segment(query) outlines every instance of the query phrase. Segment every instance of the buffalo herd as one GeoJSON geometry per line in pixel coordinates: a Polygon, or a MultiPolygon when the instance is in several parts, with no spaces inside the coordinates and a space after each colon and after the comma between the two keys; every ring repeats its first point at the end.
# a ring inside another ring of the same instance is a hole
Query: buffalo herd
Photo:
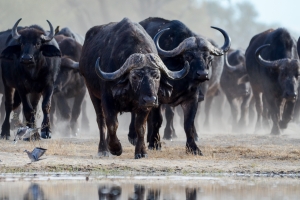
{"type": "Polygon", "coordinates": [[[48,19],[49,31],[37,25],[19,26],[20,19],[9,29],[0,33],[1,71],[0,91],[3,95],[0,110],[2,127],[1,138],[9,141],[14,119],[11,119],[11,113],[22,108],[25,126],[36,127],[38,105],[42,96],[41,107],[43,114],[41,127],[41,138],[50,139],[57,128],[57,122],[64,122],[65,136],[76,136],[80,126],[88,131],[89,123],[86,107],[86,98],[90,98],[94,108],[100,137],[98,148],[98,156],[122,155],[122,145],[117,135],[118,123],[118,113],[131,112],[128,134],[128,141],[135,146],[134,159],[147,157],[145,139],[150,150],[160,150],[161,144],[160,129],[165,115],[166,125],[162,139],[170,140],[177,137],[174,125],[174,116],[177,105],[182,107],[182,123],[186,136],[186,152],[196,155],[203,155],[196,143],[199,139],[194,120],[198,121],[200,103],[204,100],[204,127],[209,127],[212,103],[216,96],[221,96],[229,102],[231,116],[230,127],[233,132],[243,132],[250,122],[256,119],[255,132],[266,128],[272,135],[279,135],[291,120],[299,120],[300,101],[298,97],[300,69],[299,53],[300,45],[285,28],[267,30],[252,37],[247,50],[231,49],[231,38],[225,30],[217,27],[210,27],[223,34],[224,42],[220,47],[211,39],[195,33],[179,20],[171,20],[155,17],[150,17],[138,23],[125,18],[119,22],[113,22],[92,27],[86,33],[84,38],[67,27],[54,29],[48,19]],[[82,123],[77,121],[82,114],[82,123]]]}

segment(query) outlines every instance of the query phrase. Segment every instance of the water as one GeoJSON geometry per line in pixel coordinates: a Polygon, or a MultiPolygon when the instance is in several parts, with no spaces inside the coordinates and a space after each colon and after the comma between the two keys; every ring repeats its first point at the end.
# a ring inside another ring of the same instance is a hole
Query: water
{"type": "Polygon", "coordinates": [[[29,174],[25,175],[3,174],[0,177],[0,200],[21,199],[60,199],[69,200],[82,199],[121,200],[125,199],[132,200],[142,200],[147,199],[152,200],[190,200],[203,199],[207,200],[220,199],[225,199],[232,200],[241,199],[245,200],[252,199],[276,200],[289,199],[300,199],[300,179],[287,177],[279,178],[243,177],[198,177],[176,176],[134,176],[130,177],[118,176],[90,176],[82,174],[81,175],[57,174],[37,175],[29,174]]]}

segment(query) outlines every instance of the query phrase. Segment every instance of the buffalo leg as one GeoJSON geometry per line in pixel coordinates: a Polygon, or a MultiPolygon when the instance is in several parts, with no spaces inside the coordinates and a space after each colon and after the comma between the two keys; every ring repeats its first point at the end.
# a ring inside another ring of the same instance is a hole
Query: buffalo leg
{"type": "Polygon", "coordinates": [[[98,126],[100,137],[100,139],[98,147],[98,156],[109,156],[106,139],[105,140],[106,126],[104,114],[101,103],[101,100],[96,97],[90,92],[90,97],[94,107],[96,114],[96,118],[98,126]]]}
{"type": "Polygon", "coordinates": [[[281,102],[275,99],[266,99],[267,106],[270,113],[269,113],[272,119],[273,123],[272,129],[271,132],[272,135],[279,135],[281,132],[279,125],[280,113],[280,108],[281,102]]]}
{"type": "Polygon", "coordinates": [[[149,126],[151,124],[152,127],[151,128],[152,132],[147,133],[150,134],[149,139],[149,144],[148,149],[153,150],[153,149],[160,150],[161,148],[161,144],[160,139],[159,130],[162,124],[162,114],[161,105],[157,108],[152,108],[151,112],[150,113],[150,117],[149,115],[151,122],[148,123],[149,126]]]}
{"type": "Polygon", "coordinates": [[[286,129],[288,124],[291,120],[292,118],[295,105],[295,102],[291,101],[287,101],[284,106],[283,114],[282,115],[282,119],[279,123],[280,128],[282,129],[286,129]]]}
{"type": "Polygon", "coordinates": [[[135,122],[136,114],[133,112],[131,112],[131,121],[129,127],[128,139],[131,144],[135,146],[137,142],[137,135],[135,129],[135,122]]]}
{"type": "Polygon", "coordinates": [[[165,113],[166,121],[166,127],[165,127],[163,139],[170,140],[172,140],[173,136],[173,135],[177,135],[175,133],[174,124],[173,126],[174,120],[174,114],[175,108],[168,105],[166,105],[165,113]]]}
{"type": "Polygon", "coordinates": [[[240,118],[238,124],[239,131],[240,130],[242,130],[246,128],[247,120],[247,119],[249,115],[249,107],[251,96],[249,95],[245,96],[243,96],[241,107],[241,111],[240,118]]]}
{"type": "Polygon", "coordinates": [[[107,96],[103,98],[102,99],[102,107],[105,115],[105,119],[107,128],[107,133],[108,131],[107,138],[108,150],[109,150],[111,154],[119,156],[122,154],[122,146],[116,134],[118,126],[118,122],[117,115],[118,113],[111,102],[113,102],[113,101],[112,97],[108,96],[107,96]]]}
{"type": "Polygon", "coordinates": [[[135,159],[139,159],[143,157],[147,157],[147,154],[145,145],[144,138],[146,127],[147,118],[149,113],[149,111],[147,111],[139,110],[136,115],[137,115],[135,119],[135,128],[137,135],[137,143],[135,149],[135,159]]]}
{"type": "Polygon", "coordinates": [[[60,100],[56,102],[56,104],[60,114],[59,120],[64,123],[64,135],[66,136],[70,136],[71,134],[71,127],[70,123],[71,117],[71,109],[68,103],[68,100],[63,96],[65,95],[57,94],[56,93],[56,98],[60,100]]]}
{"type": "Polygon", "coordinates": [[[81,112],[82,105],[85,95],[86,94],[80,94],[76,96],[74,100],[72,111],[71,120],[71,127],[72,133],[75,137],[77,135],[78,129],[78,118],[81,112]]]}
{"type": "Polygon", "coordinates": [[[22,124],[19,117],[21,112],[21,108],[20,103],[21,105],[21,99],[18,93],[19,92],[15,92],[14,94],[13,111],[13,117],[11,121],[11,129],[13,130],[15,128],[22,126],[22,124]]]}
{"type": "Polygon", "coordinates": [[[195,128],[194,124],[195,116],[197,111],[198,103],[197,99],[191,99],[191,100],[183,102],[181,105],[183,110],[184,116],[184,128],[186,135],[187,140],[186,144],[187,152],[190,152],[196,155],[202,155],[202,153],[200,149],[197,146],[195,142],[194,135],[195,128]]]}
{"type": "Polygon", "coordinates": [[[257,115],[257,121],[255,127],[255,131],[257,131],[261,130],[262,126],[262,101],[260,95],[260,93],[258,93],[254,91],[253,90],[254,100],[255,98],[255,103],[257,115]]]}
{"type": "Polygon", "coordinates": [[[57,100],[55,96],[52,96],[51,108],[50,113],[50,121],[52,129],[52,130],[55,129],[54,122],[55,120],[54,115],[57,111],[56,112],[56,107],[57,105],[56,104],[57,100]]]}
{"type": "Polygon", "coordinates": [[[230,105],[231,111],[231,115],[232,123],[231,121],[232,126],[232,130],[233,132],[237,132],[238,130],[237,124],[238,118],[238,109],[236,101],[231,97],[227,96],[228,101],[230,105]]]}
{"type": "Polygon", "coordinates": [[[82,112],[81,123],[81,129],[86,130],[84,131],[89,132],[90,129],[89,120],[87,116],[87,101],[85,97],[82,104],[82,110],[81,114],[82,112]]]}
{"type": "Polygon", "coordinates": [[[45,91],[44,89],[43,96],[42,107],[43,115],[43,119],[41,127],[42,127],[41,132],[41,137],[45,139],[49,138],[50,140],[51,136],[51,128],[50,119],[49,115],[51,107],[51,102],[53,91],[53,86],[48,86],[45,91]]]}
{"type": "Polygon", "coordinates": [[[0,107],[0,111],[1,115],[0,119],[0,123],[3,123],[5,116],[5,96],[3,93],[2,98],[2,99],[0,107]]]}
{"type": "Polygon", "coordinates": [[[5,85],[4,84],[5,96],[5,113],[6,113],[4,121],[2,125],[1,138],[4,139],[9,140],[10,134],[10,115],[13,108],[13,101],[14,89],[5,85]]]}

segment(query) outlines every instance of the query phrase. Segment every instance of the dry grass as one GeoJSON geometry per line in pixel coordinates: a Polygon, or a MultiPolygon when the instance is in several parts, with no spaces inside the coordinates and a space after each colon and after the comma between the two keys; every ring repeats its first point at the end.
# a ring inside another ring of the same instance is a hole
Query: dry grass
{"type": "Polygon", "coordinates": [[[35,146],[39,146],[39,142],[32,143],[20,141],[16,144],[2,140],[0,142],[0,160],[4,161],[7,156],[6,162],[0,162],[0,172],[35,171],[100,171],[105,174],[110,173],[140,173],[144,172],[149,173],[159,172],[164,173],[182,174],[212,172],[249,171],[300,171],[300,145],[292,139],[282,138],[271,139],[267,137],[259,138],[251,136],[241,139],[234,136],[222,136],[205,138],[200,141],[202,145],[198,145],[204,156],[197,156],[186,153],[185,141],[162,141],[162,151],[152,151],[148,150],[148,159],[133,160],[135,147],[129,144],[126,136],[120,138],[123,148],[123,152],[121,156],[111,156],[108,158],[99,158],[97,155],[98,143],[98,139],[68,138],[60,138],[40,141],[40,145],[44,148],[48,149],[44,160],[30,165],[27,164],[28,160],[27,155],[23,152],[25,149],[32,150],[35,146]],[[12,157],[14,159],[8,160],[12,157]]]}

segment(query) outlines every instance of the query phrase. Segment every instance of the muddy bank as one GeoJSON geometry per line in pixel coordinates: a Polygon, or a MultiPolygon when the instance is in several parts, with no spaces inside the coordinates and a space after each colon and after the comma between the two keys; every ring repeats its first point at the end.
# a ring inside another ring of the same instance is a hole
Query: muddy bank
{"type": "Polygon", "coordinates": [[[123,146],[123,152],[121,156],[112,156],[104,158],[98,158],[97,153],[99,136],[95,135],[82,135],[75,138],[59,138],[55,137],[50,140],[41,140],[40,145],[48,150],[41,160],[32,164],[24,151],[24,149],[31,150],[36,146],[40,146],[37,142],[34,144],[28,142],[20,141],[15,145],[10,141],[0,140],[0,173],[33,172],[90,172],[109,175],[181,175],[222,174],[226,173],[230,174],[251,175],[260,174],[263,176],[298,176],[300,172],[300,136],[294,133],[287,132],[279,136],[272,136],[268,134],[241,134],[217,133],[213,134],[207,133],[201,135],[198,145],[205,156],[196,156],[185,153],[185,137],[180,137],[173,141],[167,141],[163,140],[163,147],[161,151],[148,151],[148,158],[137,160],[133,159],[134,155],[134,147],[128,142],[126,133],[120,133],[119,138],[123,146]]]}

